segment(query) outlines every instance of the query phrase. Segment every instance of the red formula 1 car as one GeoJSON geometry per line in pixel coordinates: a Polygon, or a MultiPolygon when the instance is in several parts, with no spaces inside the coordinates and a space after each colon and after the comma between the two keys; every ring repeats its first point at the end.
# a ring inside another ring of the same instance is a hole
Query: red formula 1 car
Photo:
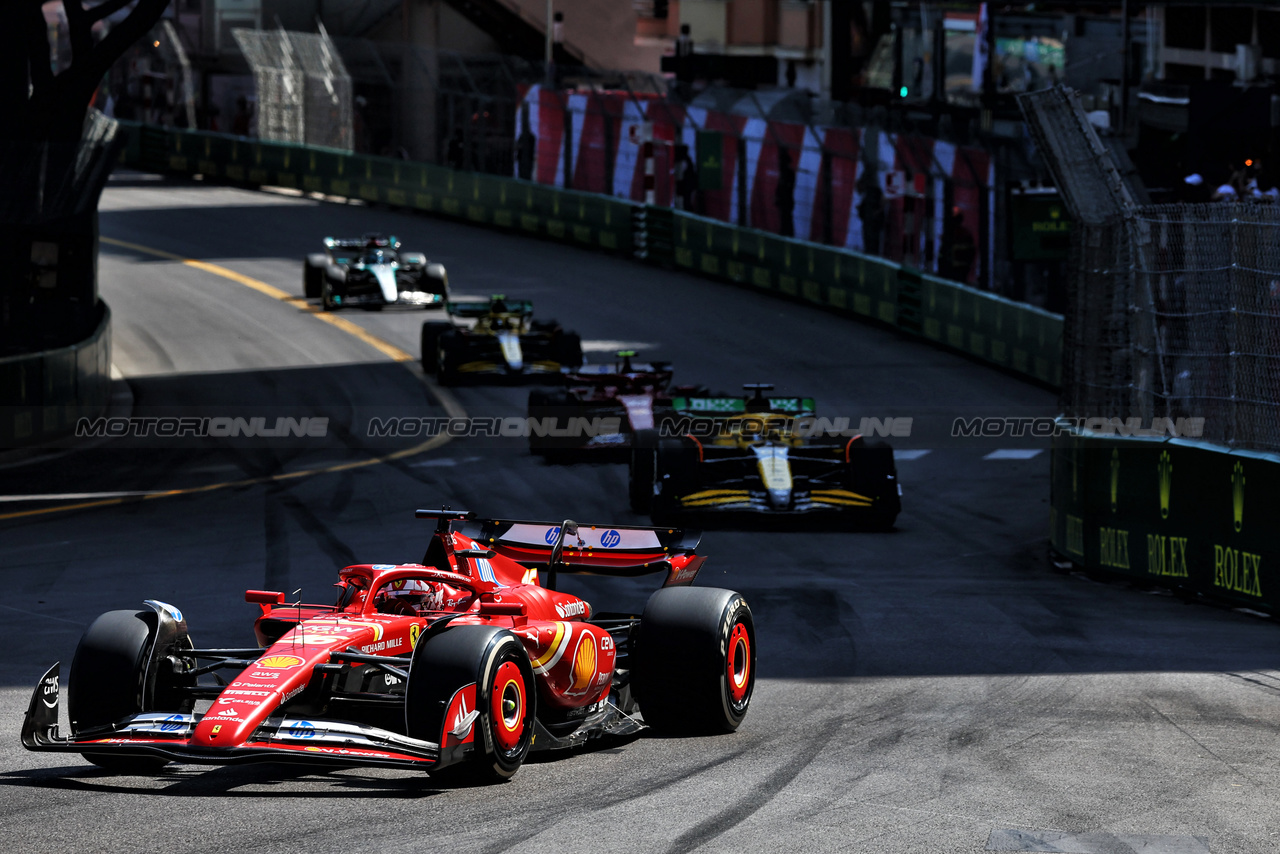
{"type": "Polygon", "coordinates": [[[666,361],[637,362],[635,350],[621,350],[613,364],[584,365],[564,372],[564,388],[556,391],[538,389],[531,392],[528,401],[531,452],[550,457],[572,457],[629,459],[633,436],[639,431],[654,429],[664,415],[672,414],[672,396],[696,396],[707,394],[706,389],[699,386],[671,386],[673,372],[666,361]]]}
{"type": "Polygon", "coordinates": [[[418,511],[418,517],[438,520],[422,564],[349,566],[341,571],[335,605],[285,604],[284,594],[249,590],[245,598],[263,609],[254,626],[260,649],[197,648],[179,609],[149,599],[146,609],[107,612],[94,621],[79,643],[68,677],[69,736],[59,735],[59,664],[48,669],[31,698],[21,737],[30,750],[76,752],[101,767],[126,773],[149,773],[169,762],[226,763],[262,761],[409,767],[472,781],[501,781],[515,774],[530,750],[566,749],[603,735],[629,735],[648,726],[661,733],[730,732],[742,723],[755,680],[755,636],[751,611],[742,596],[729,590],[689,587],[705,558],[694,553],[698,535],[673,529],[477,520],[464,511],[418,511]],[[650,597],[641,616],[598,613],[583,599],[554,590],[557,572],[587,572],[620,576],[665,572],[665,584],[650,597]]]}

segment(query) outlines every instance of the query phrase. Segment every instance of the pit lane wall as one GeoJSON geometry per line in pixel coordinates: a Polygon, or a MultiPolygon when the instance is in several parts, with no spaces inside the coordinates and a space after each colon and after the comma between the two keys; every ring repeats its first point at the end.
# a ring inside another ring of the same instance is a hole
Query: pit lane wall
{"type": "Polygon", "coordinates": [[[674,266],[853,317],[879,322],[1050,386],[1061,383],[1062,317],[856,251],[779,236],[665,208],[635,205],[631,201],[500,176],[452,170],[446,167],[320,148],[242,138],[218,133],[167,129],[121,121],[129,134],[123,162],[136,167],[251,185],[274,185],[398,206],[674,266]]]}
{"type": "Polygon", "coordinates": [[[105,303],[99,302],[101,314],[94,332],[86,339],[73,345],[41,352],[0,358],[0,400],[5,401],[0,418],[0,448],[35,445],[70,433],[80,417],[97,417],[105,412],[110,400],[111,331],[109,310],[105,303]]]}
{"type": "Polygon", "coordinates": [[[1075,431],[1055,437],[1052,453],[1050,542],[1053,550],[1088,571],[1122,576],[1200,596],[1227,605],[1273,614],[1280,614],[1280,539],[1276,535],[1275,518],[1280,485],[1280,455],[1234,450],[1181,439],[1134,438],[1075,431]]]}

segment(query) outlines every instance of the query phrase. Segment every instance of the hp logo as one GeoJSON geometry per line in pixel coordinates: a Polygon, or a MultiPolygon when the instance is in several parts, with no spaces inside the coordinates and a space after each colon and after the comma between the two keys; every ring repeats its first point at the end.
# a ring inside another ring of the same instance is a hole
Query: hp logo
{"type": "Polygon", "coordinates": [[[554,544],[559,534],[560,530],[560,526],[555,526],[548,529],[544,537],[545,542],[550,545],[554,544]]]}
{"type": "Polygon", "coordinates": [[[602,533],[601,538],[601,546],[604,548],[614,548],[620,543],[621,537],[618,531],[610,529],[602,533]]]}

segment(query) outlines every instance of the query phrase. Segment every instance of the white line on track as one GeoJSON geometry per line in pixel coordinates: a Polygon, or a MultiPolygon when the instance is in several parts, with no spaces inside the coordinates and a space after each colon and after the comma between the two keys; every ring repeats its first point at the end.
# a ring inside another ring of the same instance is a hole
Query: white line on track
{"type": "Polygon", "coordinates": [[[122,491],[74,493],[16,495],[0,495],[0,502],[50,501],[73,500],[83,500],[104,498],[133,497],[161,494],[169,490],[148,490],[146,491],[122,491]]]}
{"type": "Polygon", "coordinates": [[[1025,460],[1034,458],[1042,452],[1042,449],[999,449],[990,453],[983,457],[984,460],[1025,460]]]}
{"type": "Polygon", "coordinates": [[[907,450],[894,451],[894,457],[895,461],[900,460],[909,461],[919,459],[928,454],[931,453],[931,449],[913,449],[907,450]]]}

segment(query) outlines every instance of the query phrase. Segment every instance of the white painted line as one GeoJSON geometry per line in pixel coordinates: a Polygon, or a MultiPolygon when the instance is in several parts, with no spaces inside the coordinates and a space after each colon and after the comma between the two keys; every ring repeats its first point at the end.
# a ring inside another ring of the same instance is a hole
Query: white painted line
{"type": "Polygon", "coordinates": [[[463,457],[465,458],[445,457],[436,457],[408,464],[411,467],[452,467],[458,465],[480,460],[483,458],[476,456],[463,457]]]}
{"type": "Polygon", "coordinates": [[[906,460],[916,460],[930,453],[932,449],[914,449],[910,450],[894,450],[894,457],[895,461],[906,460]]]}
{"type": "Polygon", "coordinates": [[[581,345],[583,353],[608,353],[612,355],[620,350],[632,350],[639,351],[650,350],[658,346],[655,342],[648,342],[613,340],[582,340],[581,345]]]}
{"type": "Polygon", "coordinates": [[[123,491],[76,493],[15,495],[0,495],[0,502],[52,501],[73,500],[89,500],[102,498],[133,497],[161,494],[169,490],[150,490],[148,491],[123,491]]]}
{"type": "Polygon", "coordinates": [[[1039,455],[1043,449],[1000,449],[990,453],[983,457],[984,460],[1025,460],[1033,458],[1039,455]]]}

